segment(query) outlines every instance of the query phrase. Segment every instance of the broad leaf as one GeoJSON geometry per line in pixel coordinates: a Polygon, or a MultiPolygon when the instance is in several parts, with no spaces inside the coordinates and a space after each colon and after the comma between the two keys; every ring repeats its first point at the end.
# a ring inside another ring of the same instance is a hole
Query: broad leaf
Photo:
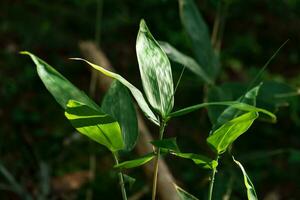
{"type": "Polygon", "coordinates": [[[114,166],[114,168],[122,170],[123,169],[128,169],[137,167],[145,164],[151,161],[155,156],[155,154],[154,153],[150,153],[142,157],[132,160],[123,162],[118,164],[114,166]]]}
{"type": "Polygon", "coordinates": [[[157,140],[151,141],[151,144],[156,147],[168,150],[168,151],[172,151],[179,152],[179,150],[178,146],[176,142],[176,138],[169,138],[167,139],[157,140]]]}
{"type": "Polygon", "coordinates": [[[137,140],[138,134],[138,129],[137,118],[134,106],[131,97],[128,92],[126,87],[119,82],[115,80],[111,85],[110,89],[109,89],[104,98],[101,107],[104,112],[107,113],[117,120],[121,127],[124,145],[125,145],[124,150],[130,151],[135,145],[137,140]]]}
{"type": "Polygon", "coordinates": [[[212,47],[208,28],[206,24],[198,10],[198,9],[193,0],[179,0],[180,15],[182,23],[191,41],[196,58],[198,62],[203,68],[205,72],[209,75],[210,79],[214,80],[218,74],[220,66],[218,57],[216,55],[212,47]]]}
{"type": "Polygon", "coordinates": [[[118,74],[111,72],[100,66],[94,64],[86,60],[79,58],[72,58],[75,60],[80,60],[85,62],[95,69],[99,71],[105,75],[112,78],[117,80],[120,82],[129,89],[133,96],[137,102],[139,106],[144,113],[147,118],[151,121],[157,125],[159,125],[159,121],[158,119],[149,107],[141,92],[134,86],[121,76],[118,74]]]}
{"type": "Polygon", "coordinates": [[[49,65],[47,63],[36,56],[28,52],[24,51],[25,52],[21,52],[21,54],[29,55],[35,64],[36,65],[38,74],[44,84],[49,92],[50,92],[59,104],[65,109],[68,102],[71,99],[81,102],[95,109],[99,109],[99,106],[81,91],[77,88],[63,76],[57,71],[49,65]]]}
{"type": "Polygon", "coordinates": [[[70,100],[67,104],[67,109],[66,107],[65,115],[69,120],[73,126],[75,128],[81,133],[86,136],[95,141],[107,147],[110,151],[114,152],[120,150],[124,148],[120,127],[117,121],[99,109],[94,109],[83,103],[74,100],[70,100]]]}
{"type": "Polygon", "coordinates": [[[179,157],[192,160],[194,163],[204,168],[208,169],[212,169],[216,167],[217,167],[218,163],[215,161],[205,156],[199,154],[189,153],[174,152],[170,152],[171,154],[176,156],[179,157]]]}
{"type": "Polygon", "coordinates": [[[201,78],[206,84],[212,84],[213,82],[206,73],[203,69],[203,67],[198,64],[194,59],[180,52],[168,43],[166,42],[159,42],[160,45],[164,50],[168,56],[172,61],[176,62],[185,66],[191,71],[201,78]]]}
{"type": "Polygon", "coordinates": [[[248,130],[254,121],[258,116],[258,112],[249,112],[247,113],[242,115],[226,123],[219,128],[210,135],[207,139],[208,144],[212,147],[214,151],[220,154],[224,153],[227,149],[229,145],[230,145],[242,134],[248,130]]]}
{"type": "Polygon", "coordinates": [[[232,157],[234,162],[239,166],[243,174],[244,179],[244,183],[246,187],[247,191],[247,194],[248,200],[258,200],[258,199],[254,186],[246,172],[244,168],[240,162],[234,159],[236,158],[232,157]]]}
{"type": "Polygon", "coordinates": [[[198,200],[198,198],[197,198],[191,194],[187,192],[178,186],[174,184],[175,187],[178,195],[180,199],[181,200],[198,200]]]}
{"type": "Polygon", "coordinates": [[[226,102],[212,102],[199,104],[182,109],[171,113],[169,116],[170,117],[176,117],[187,114],[194,111],[198,110],[198,109],[210,106],[231,106],[235,108],[243,111],[254,112],[260,112],[270,117],[270,121],[274,123],[276,122],[276,116],[272,113],[264,109],[255,107],[244,103],[242,103],[235,101],[228,101],[226,102]]]}
{"type": "Polygon", "coordinates": [[[172,75],[171,66],[167,56],[163,50],[159,45],[150,32],[144,20],[141,20],[140,24],[140,28],[138,33],[136,45],[136,51],[139,65],[140,73],[143,85],[144,91],[151,106],[165,118],[173,108],[174,100],[174,92],[172,75]]]}

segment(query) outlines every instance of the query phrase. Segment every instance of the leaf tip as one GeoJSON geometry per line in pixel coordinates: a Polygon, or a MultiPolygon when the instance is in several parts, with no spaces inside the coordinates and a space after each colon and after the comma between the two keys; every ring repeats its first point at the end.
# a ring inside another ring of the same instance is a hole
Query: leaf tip
{"type": "Polygon", "coordinates": [[[31,53],[27,51],[20,51],[19,54],[26,55],[31,55],[31,53]]]}
{"type": "Polygon", "coordinates": [[[144,19],[141,19],[140,22],[140,26],[139,24],[140,28],[140,31],[145,32],[149,31],[148,30],[148,28],[144,19]]]}

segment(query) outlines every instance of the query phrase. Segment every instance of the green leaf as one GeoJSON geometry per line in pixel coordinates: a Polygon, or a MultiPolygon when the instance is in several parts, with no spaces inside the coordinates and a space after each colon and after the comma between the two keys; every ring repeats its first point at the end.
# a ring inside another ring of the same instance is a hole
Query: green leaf
{"type": "Polygon", "coordinates": [[[176,156],[179,157],[192,160],[195,164],[207,169],[212,169],[216,167],[217,167],[218,163],[215,161],[205,156],[199,154],[189,153],[174,152],[170,152],[171,154],[176,156]]]}
{"type": "Polygon", "coordinates": [[[171,66],[167,56],[163,50],[159,45],[150,32],[144,20],[141,20],[136,45],[136,51],[139,65],[140,73],[143,85],[144,91],[150,104],[156,111],[160,113],[162,117],[166,117],[172,109],[174,104],[174,92],[172,74],[171,66]]]}
{"type": "Polygon", "coordinates": [[[200,66],[202,66],[204,71],[209,75],[210,79],[214,80],[219,72],[220,67],[219,60],[214,51],[211,44],[210,36],[208,28],[206,24],[198,10],[193,0],[179,0],[180,15],[182,23],[191,41],[194,52],[197,60],[200,66]]]}
{"type": "Polygon", "coordinates": [[[201,66],[192,58],[180,52],[168,43],[166,42],[162,42],[160,41],[159,43],[160,45],[164,50],[168,56],[172,61],[176,62],[185,66],[192,72],[202,79],[205,83],[209,84],[213,84],[213,82],[209,77],[205,71],[204,71],[202,66],[201,66]]]}
{"type": "Polygon", "coordinates": [[[159,121],[158,119],[149,107],[141,92],[134,86],[121,76],[118,74],[111,72],[100,66],[94,64],[86,60],[79,58],[71,58],[74,60],[80,60],[85,62],[95,69],[99,71],[105,75],[112,78],[117,80],[120,82],[129,89],[133,96],[137,102],[139,106],[144,113],[147,118],[154,123],[154,124],[159,125],[159,121]]]}
{"type": "Polygon", "coordinates": [[[150,153],[142,157],[132,160],[123,162],[118,164],[114,166],[114,168],[122,170],[123,169],[128,169],[140,166],[145,164],[151,161],[155,156],[155,154],[154,153],[150,153]]]}
{"type": "Polygon", "coordinates": [[[138,129],[137,118],[134,106],[131,97],[128,92],[127,88],[117,81],[114,81],[111,85],[110,89],[109,89],[104,98],[101,107],[104,112],[107,113],[117,120],[121,127],[123,139],[125,145],[124,150],[128,151],[132,150],[136,143],[138,135],[138,129]]]}
{"type": "Polygon", "coordinates": [[[134,184],[136,181],[136,179],[128,175],[124,174],[123,173],[124,182],[127,183],[128,183],[130,189],[131,188],[132,188],[134,184]]]}
{"type": "Polygon", "coordinates": [[[22,54],[29,55],[35,64],[36,65],[38,74],[44,84],[49,92],[53,95],[57,102],[65,109],[68,102],[71,99],[81,102],[87,105],[92,108],[97,109],[100,107],[84,93],[77,88],[63,76],[57,71],[49,65],[44,61],[29,52],[24,51],[20,53],[22,54]]]}
{"type": "Polygon", "coordinates": [[[90,107],[84,103],[73,100],[69,100],[67,104],[67,108],[65,112],[65,115],[69,120],[75,129],[76,128],[79,132],[93,140],[107,147],[110,151],[114,152],[120,150],[124,148],[124,144],[122,139],[121,130],[119,125],[117,121],[110,116],[99,109],[95,109],[90,107]]]}
{"type": "Polygon", "coordinates": [[[169,117],[176,117],[187,114],[191,112],[195,111],[201,108],[211,106],[231,106],[235,108],[239,109],[243,111],[254,112],[260,112],[270,117],[270,121],[274,123],[276,122],[276,116],[272,113],[264,109],[253,106],[235,101],[227,101],[222,102],[212,102],[199,104],[182,109],[174,112],[169,115],[169,117]]]}
{"type": "Polygon", "coordinates": [[[191,194],[187,192],[175,184],[174,185],[175,187],[178,195],[180,199],[181,200],[198,200],[198,198],[197,198],[191,194]]]}
{"type": "Polygon", "coordinates": [[[176,142],[176,138],[169,138],[167,139],[157,140],[151,141],[151,144],[156,147],[168,150],[168,151],[172,151],[179,152],[179,150],[178,146],[176,142]]]}
{"type": "MultiPolygon", "coordinates": [[[[240,115],[245,113],[245,111],[243,111],[233,106],[230,106],[226,108],[219,116],[216,123],[214,124],[212,129],[213,131],[220,127],[223,124],[227,122],[240,115]]],[[[245,103],[252,106],[256,106],[256,98],[262,84],[261,82],[259,85],[246,92],[244,95],[237,100],[238,102],[245,103]]]]}
{"type": "Polygon", "coordinates": [[[248,130],[256,118],[259,116],[257,112],[249,112],[247,113],[235,118],[221,126],[221,127],[212,133],[207,139],[208,144],[219,154],[223,153],[227,150],[228,146],[232,144],[239,136],[248,130]]]}
{"type": "Polygon", "coordinates": [[[233,160],[240,168],[243,174],[244,178],[244,183],[246,187],[247,191],[247,194],[248,200],[258,200],[258,198],[253,184],[250,179],[241,163],[239,161],[235,160],[235,159],[232,155],[233,160]]]}

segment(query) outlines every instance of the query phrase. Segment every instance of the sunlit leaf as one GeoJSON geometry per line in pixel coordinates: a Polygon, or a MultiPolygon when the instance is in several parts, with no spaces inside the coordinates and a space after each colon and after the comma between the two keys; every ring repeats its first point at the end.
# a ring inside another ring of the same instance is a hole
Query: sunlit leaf
{"type": "Polygon", "coordinates": [[[231,106],[238,109],[243,111],[254,112],[260,112],[270,117],[270,121],[274,123],[275,121],[276,123],[276,116],[272,113],[264,109],[253,106],[235,101],[228,101],[226,102],[212,102],[199,104],[192,106],[170,113],[169,117],[176,117],[181,116],[205,107],[212,106],[231,106]]]}
{"type": "Polygon", "coordinates": [[[181,200],[198,200],[198,198],[197,198],[191,194],[187,192],[178,186],[174,184],[175,187],[178,195],[180,199],[181,200]]]}
{"type": "Polygon", "coordinates": [[[134,106],[131,97],[128,92],[126,87],[119,82],[115,80],[111,85],[110,89],[109,89],[104,98],[101,107],[104,112],[110,115],[117,120],[121,127],[124,145],[125,145],[124,150],[130,151],[135,145],[137,140],[138,134],[138,129],[137,118],[134,106]]]}
{"type": "Polygon", "coordinates": [[[232,157],[234,161],[240,168],[243,174],[244,179],[244,183],[246,187],[247,191],[247,194],[248,200],[258,200],[258,199],[254,186],[246,172],[244,168],[240,162],[234,159],[236,158],[232,157]]]}
{"type": "Polygon", "coordinates": [[[219,60],[212,47],[208,28],[199,11],[193,0],[179,0],[180,15],[182,23],[191,41],[192,46],[197,60],[200,66],[202,66],[204,70],[209,76],[213,80],[215,79],[219,71],[220,65],[219,60]]]}
{"type": "Polygon", "coordinates": [[[211,134],[207,139],[208,144],[212,147],[214,151],[220,154],[224,153],[227,149],[229,145],[230,145],[241,135],[248,130],[254,121],[258,116],[258,112],[249,112],[247,113],[242,115],[231,120],[223,125],[211,134]]]}
{"type": "Polygon", "coordinates": [[[155,154],[154,153],[150,153],[142,157],[132,160],[123,162],[118,164],[114,166],[114,168],[122,170],[120,169],[128,169],[140,166],[145,164],[152,160],[155,156],[155,154]]]}
{"type": "Polygon", "coordinates": [[[217,165],[216,161],[213,160],[205,156],[199,154],[189,153],[174,152],[170,152],[171,154],[176,156],[179,157],[192,160],[195,164],[207,169],[211,169],[216,167],[217,165]]]}
{"type": "Polygon", "coordinates": [[[151,144],[156,147],[157,147],[171,151],[173,151],[178,152],[179,150],[178,146],[176,142],[176,138],[166,138],[168,139],[157,140],[151,141],[151,144]]]}
{"type": "Polygon", "coordinates": [[[160,45],[164,50],[168,56],[172,61],[176,62],[185,66],[191,71],[201,78],[204,82],[208,84],[212,84],[213,82],[206,73],[203,69],[203,67],[198,64],[194,59],[180,52],[168,43],[166,42],[159,42],[160,45]]]}
{"type": "Polygon", "coordinates": [[[83,103],[74,100],[70,100],[67,104],[67,109],[66,107],[65,115],[69,120],[73,126],[75,128],[81,133],[86,136],[95,141],[107,147],[110,151],[114,152],[120,150],[124,148],[120,127],[117,121],[110,116],[99,109],[94,109],[83,103]]]}
{"type": "Polygon", "coordinates": [[[92,108],[97,109],[100,107],[92,100],[81,91],[77,88],[63,76],[57,71],[49,65],[47,63],[36,56],[28,52],[25,51],[20,53],[24,54],[29,55],[35,64],[36,65],[38,74],[44,84],[49,92],[50,92],[59,104],[65,109],[68,102],[71,99],[81,102],[87,105],[92,108]]]}
{"type": "Polygon", "coordinates": [[[95,69],[99,71],[105,75],[112,78],[117,80],[120,82],[129,89],[133,96],[137,102],[139,106],[144,113],[147,118],[151,121],[157,125],[159,125],[159,120],[149,107],[141,92],[134,86],[121,76],[118,74],[111,72],[100,66],[94,64],[86,60],[79,58],[71,58],[75,60],[80,60],[85,62],[95,69]]]}
{"type": "Polygon", "coordinates": [[[136,44],[136,50],[139,66],[142,81],[144,90],[148,100],[152,107],[164,117],[166,117],[173,107],[174,101],[174,92],[172,75],[171,66],[167,56],[163,50],[159,45],[150,32],[144,20],[141,20],[138,34],[136,44]]]}
{"type": "MultiPolygon", "coordinates": [[[[229,106],[221,113],[217,119],[216,123],[213,126],[212,131],[216,130],[218,128],[223,124],[244,113],[246,112],[239,109],[234,106],[229,106]]],[[[241,97],[237,100],[238,102],[245,103],[252,106],[256,106],[256,98],[258,94],[260,88],[262,84],[262,83],[257,86],[253,88],[248,91],[241,97]]]]}

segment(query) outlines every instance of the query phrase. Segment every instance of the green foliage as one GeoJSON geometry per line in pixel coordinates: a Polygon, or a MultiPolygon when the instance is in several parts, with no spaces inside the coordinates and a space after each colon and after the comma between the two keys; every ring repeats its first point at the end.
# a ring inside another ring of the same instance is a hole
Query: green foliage
{"type": "Polygon", "coordinates": [[[179,150],[179,148],[176,141],[176,138],[166,138],[168,139],[158,140],[151,141],[151,144],[156,147],[158,147],[162,149],[166,149],[167,151],[171,151],[178,152],[179,150]]]}
{"type": "Polygon", "coordinates": [[[124,150],[129,151],[133,149],[136,143],[138,135],[138,128],[136,112],[130,95],[129,94],[126,87],[119,82],[115,80],[111,85],[104,98],[103,99],[101,109],[106,113],[107,113],[117,120],[121,127],[122,132],[122,136],[124,144],[125,145],[124,150]]]}
{"type": "Polygon", "coordinates": [[[178,195],[180,199],[181,200],[198,200],[196,197],[191,194],[187,192],[181,188],[179,186],[175,185],[176,190],[178,195]]]}
{"type": "Polygon", "coordinates": [[[181,64],[186,67],[192,72],[194,73],[207,84],[212,84],[213,82],[213,81],[207,74],[201,66],[192,58],[182,53],[166,42],[159,42],[160,45],[164,50],[168,56],[171,60],[180,64],[181,64]]]}
{"type": "Polygon", "coordinates": [[[147,118],[154,123],[154,124],[159,125],[159,121],[155,114],[152,111],[148,105],[142,93],[134,86],[121,76],[118,74],[111,72],[100,66],[94,64],[90,62],[83,59],[77,58],[72,58],[76,60],[80,60],[84,61],[92,67],[107,76],[117,80],[129,89],[131,93],[137,102],[139,106],[144,113],[147,118]]]}
{"type": "Polygon", "coordinates": [[[67,105],[67,108],[65,112],[65,115],[69,120],[73,126],[75,128],[81,133],[87,136],[91,139],[107,147],[110,151],[114,152],[120,150],[124,148],[124,144],[121,133],[121,129],[118,122],[110,116],[99,109],[97,110],[94,109],[81,102],[70,100],[67,105]]]}
{"type": "Polygon", "coordinates": [[[245,185],[247,190],[247,194],[248,200],[258,200],[258,199],[254,186],[246,172],[244,168],[240,162],[234,159],[236,158],[232,157],[234,162],[238,165],[241,170],[243,174],[244,179],[244,183],[245,185]]]}
{"type": "Polygon", "coordinates": [[[29,55],[34,63],[35,63],[38,74],[40,78],[46,87],[47,89],[53,96],[60,105],[65,109],[66,109],[68,101],[72,99],[83,103],[87,105],[92,108],[97,109],[100,107],[95,103],[87,96],[64,77],[52,67],[42,60],[33,54],[25,51],[20,53],[22,54],[29,55]]]}
{"type": "Polygon", "coordinates": [[[174,103],[174,93],[172,73],[171,66],[167,56],[163,50],[159,45],[150,32],[144,20],[141,20],[140,24],[140,28],[138,33],[136,45],[136,49],[140,72],[144,90],[148,100],[152,107],[164,118],[169,114],[173,107],[174,103]]]}
{"type": "Polygon", "coordinates": [[[151,161],[155,156],[155,154],[154,153],[150,153],[146,155],[133,160],[123,162],[118,164],[114,166],[114,168],[122,170],[123,169],[128,169],[137,167],[145,164],[151,161]]]}
{"type": "Polygon", "coordinates": [[[207,26],[197,8],[193,0],[179,0],[180,15],[181,21],[191,41],[193,48],[194,53],[197,60],[199,64],[208,75],[210,79],[215,80],[219,72],[220,68],[219,60],[214,51],[211,44],[210,40],[209,31],[207,26]]]}
{"type": "Polygon", "coordinates": [[[258,116],[258,112],[249,112],[247,113],[242,115],[231,120],[223,125],[211,134],[207,139],[208,144],[219,154],[223,153],[227,150],[228,146],[232,144],[238,137],[249,129],[253,122],[258,116]]]}

